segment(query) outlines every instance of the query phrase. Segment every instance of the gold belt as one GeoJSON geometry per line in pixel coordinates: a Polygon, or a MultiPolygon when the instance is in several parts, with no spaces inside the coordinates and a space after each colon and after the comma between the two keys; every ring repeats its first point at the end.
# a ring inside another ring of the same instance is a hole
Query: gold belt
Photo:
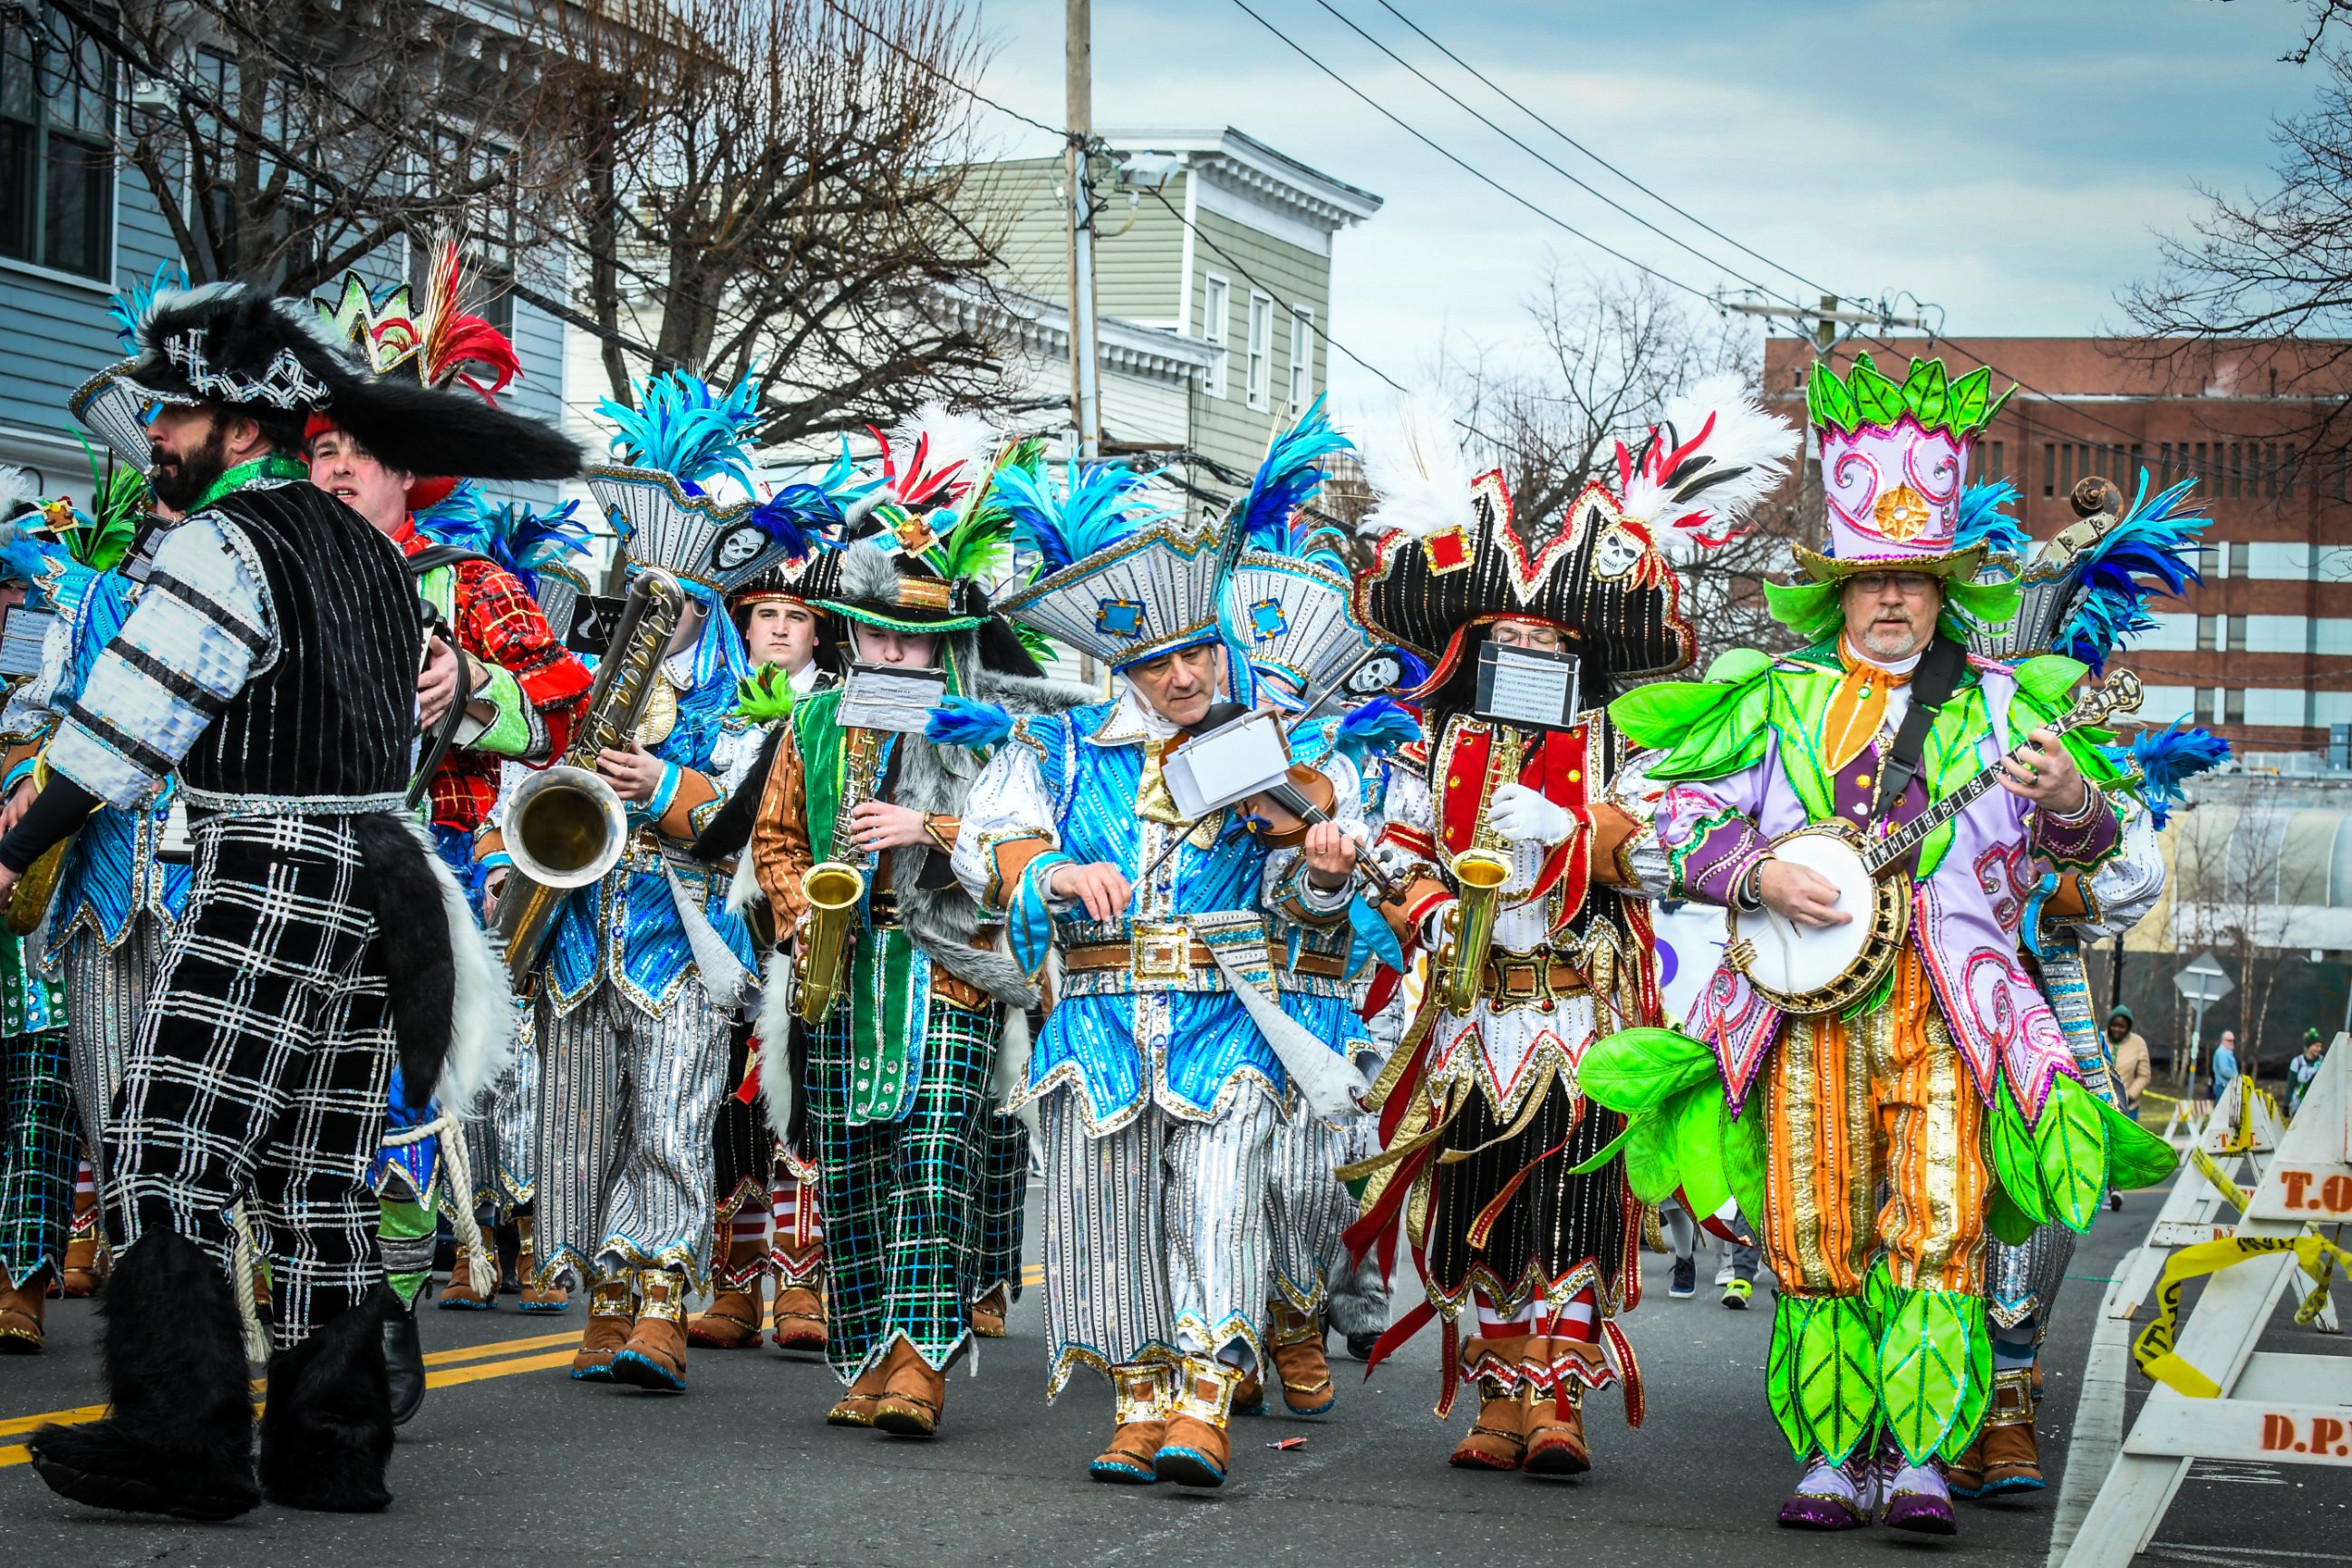
{"type": "MultiPolygon", "coordinates": [[[[1075,945],[1064,952],[1064,972],[1072,973],[1130,969],[1136,963],[1135,948],[1129,942],[1075,945]]],[[[1345,977],[1347,964],[1343,956],[1309,953],[1302,953],[1291,972],[1318,978],[1338,979],[1345,977]]],[[[1184,972],[1214,969],[1214,960],[1208,946],[1193,940],[1183,956],[1184,972]]],[[[1176,954],[1172,952],[1156,955],[1149,977],[1171,978],[1176,954]]]]}

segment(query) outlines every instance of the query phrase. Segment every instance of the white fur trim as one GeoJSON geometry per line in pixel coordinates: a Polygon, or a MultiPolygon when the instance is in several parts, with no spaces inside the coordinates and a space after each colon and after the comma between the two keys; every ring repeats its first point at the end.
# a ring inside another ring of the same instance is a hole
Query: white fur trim
{"type": "Polygon", "coordinates": [[[744,915],[751,908],[765,900],[766,895],[757,879],[753,857],[748,847],[738,856],[736,868],[730,879],[725,903],[728,911],[738,916],[744,915]]]}
{"type": "MultiPolygon", "coordinates": [[[[38,499],[35,479],[31,470],[14,464],[0,464],[0,514],[32,503],[38,499]]],[[[0,542],[13,540],[18,526],[13,522],[0,522],[0,542]]]]}
{"type": "Polygon", "coordinates": [[[781,1143],[786,1141],[793,1110],[795,1086],[791,1082],[788,1043],[793,1017],[793,959],[789,952],[780,951],[769,954],[756,1026],[761,1056],[760,1098],[772,1131],[781,1143]]]}
{"type": "Polygon", "coordinates": [[[440,891],[449,929],[454,971],[454,998],[449,1045],[435,1095],[439,1105],[460,1118],[474,1119],[478,1102],[515,1059],[515,1005],[503,963],[499,961],[467,898],[422,824],[410,823],[440,891]]]}

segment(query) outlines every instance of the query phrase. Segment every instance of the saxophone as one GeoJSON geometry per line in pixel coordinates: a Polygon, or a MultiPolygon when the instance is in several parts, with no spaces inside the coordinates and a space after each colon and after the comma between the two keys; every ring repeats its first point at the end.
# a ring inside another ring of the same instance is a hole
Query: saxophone
{"type": "Polygon", "coordinates": [[[675,578],[666,572],[646,569],[632,584],[571,745],[558,763],[524,779],[510,793],[499,823],[513,867],[498,900],[491,924],[514,986],[520,989],[550,935],[555,915],[571,890],[601,879],[621,858],[629,832],[625,807],[616,792],[594,770],[599,752],[630,744],[656,684],[656,675],[684,611],[686,596],[675,578]]]}
{"type": "Polygon", "coordinates": [[[1517,781],[1523,763],[1527,740],[1517,729],[1498,723],[1494,726],[1471,847],[1453,858],[1449,869],[1457,888],[1457,900],[1444,920],[1448,937],[1438,956],[1442,1005],[1449,1012],[1468,1013],[1479,996],[1497,919],[1502,889],[1513,868],[1509,847],[1488,826],[1487,816],[1493,795],[1499,783],[1517,781]]]}
{"type": "MultiPolygon", "coordinates": [[[[5,922],[9,931],[19,937],[30,936],[39,930],[47,917],[61,872],[63,860],[78,836],[78,830],[47,848],[26,869],[12,889],[5,907],[5,922]]],[[[48,782],[49,773],[45,753],[34,761],[30,780],[36,794],[48,782]]]]}
{"type": "Polygon", "coordinates": [[[857,806],[874,798],[878,788],[883,732],[856,727],[843,731],[841,786],[834,817],[832,842],[837,858],[813,865],[803,876],[803,889],[810,909],[807,923],[801,936],[797,971],[797,1013],[806,1025],[822,1023],[845,987],[845,975],[853,926],[868,885],[874,857],[842,847],[854,843],[852,817],[857,806]]]}

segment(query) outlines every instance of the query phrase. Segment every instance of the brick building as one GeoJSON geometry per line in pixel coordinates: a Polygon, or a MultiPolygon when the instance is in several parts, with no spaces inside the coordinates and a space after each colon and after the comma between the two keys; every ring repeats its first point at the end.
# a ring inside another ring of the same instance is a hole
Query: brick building
{"type": "MultiPolygon", "coordinates": [[[[2161,722],[2186,711],[2220,729],[2241,751],[2324,752],[2330,724],[2352,723],[2352,493],[2341,453],[2311,461],[2312,430],[2331,398],[2314,397],[2314,386],[2343,385],[2347,375],[2292,349],[2189,347],[2170,355],[2151,354],[2149,344],[2095,339],[2006,338],[1927,341],[1900,338],[1859,345],[1898,381],[1910,355],[1938,354],[1955,377],[1983,363],[1994,366],[1996,391],[2015,380],[2023,384],[1980,440],[1973,479],[2005,477],[2020,489],[2019,521],[2035,538],[2046,538],[2074,519],[2067,499],[2075,480],[2091,474],[2109,476],[2129,498],[2143,468],[2155,488],[2189,477],[2212,522],[2202,582],[2180,602],[2155,605],[2160,626],[2137,641],[2129,663],[2150,689],[2142,716],[2161,722]]],[[[1815,355],[1807,341],[1774,336],[1765,345],[1765,391],[1776,408],[1796,424],[1804,422],[1803,379],[1815,355]]],[[[1853,351],[1841,346],[1831,358],[1843,370],[1853,351]]]]}

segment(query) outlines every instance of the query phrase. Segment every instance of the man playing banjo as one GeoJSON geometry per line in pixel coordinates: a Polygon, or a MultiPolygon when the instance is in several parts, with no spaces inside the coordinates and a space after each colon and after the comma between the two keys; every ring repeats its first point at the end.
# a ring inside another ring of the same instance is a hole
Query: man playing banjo
{"type": "MultiPolygon", "coordinates": [[[[1997,407],[1984,370],[1948,383],[1940,363],[1916,363],[1899,388],[1859,356],[1846,379],[1817,367],[1810,395],[1829,508],[1829,554],[1797,550],[1803,580],[1766,589],[1773,614],[1811,645],[1778,659],[1743,649],[1718,659],[1706,682],[1643,687],[1612,704],[1612,718],[1648,754],[1618,793],[1655,831],[1629,858],[1650,893],[1727,906],[1732,939],[1692,1018],[1678,1080],[1721,1091],[1722,1168],[1711,1185],[1742,1186],[1780,1289],[1767,1376],[1773,1410],[1805,1470],[1779,1522],[1832,1531],[1873,1522],[1941,1534],[1955,1530],[1943,1463],[1965,1448],[1982,1416],[1993,1373],[1984,1297],[1986,1227],[2047,1215],[2086,1228],[2116,1160],[2119,1184],[2144,1180],[2143,1150],[2104,1126],[2047,1005],[2018,961],[2018,926],[2045,869],[2088,870],[2118,852],[2119,819],[2099,786],[2116,773],[2076,724],[2110,704],[2061,718],[2084,667],[2054,655],[2010,667],[1965,653],[1966,627],[2011,619],[2019,588],[1972,581],[1986,552],[1964,529],[1960,500],[1970,447],[1997,407]]],[[[1620,1060],[1608,1043],[1587,1060],[1589,1093],[1620,1060]]]]}

